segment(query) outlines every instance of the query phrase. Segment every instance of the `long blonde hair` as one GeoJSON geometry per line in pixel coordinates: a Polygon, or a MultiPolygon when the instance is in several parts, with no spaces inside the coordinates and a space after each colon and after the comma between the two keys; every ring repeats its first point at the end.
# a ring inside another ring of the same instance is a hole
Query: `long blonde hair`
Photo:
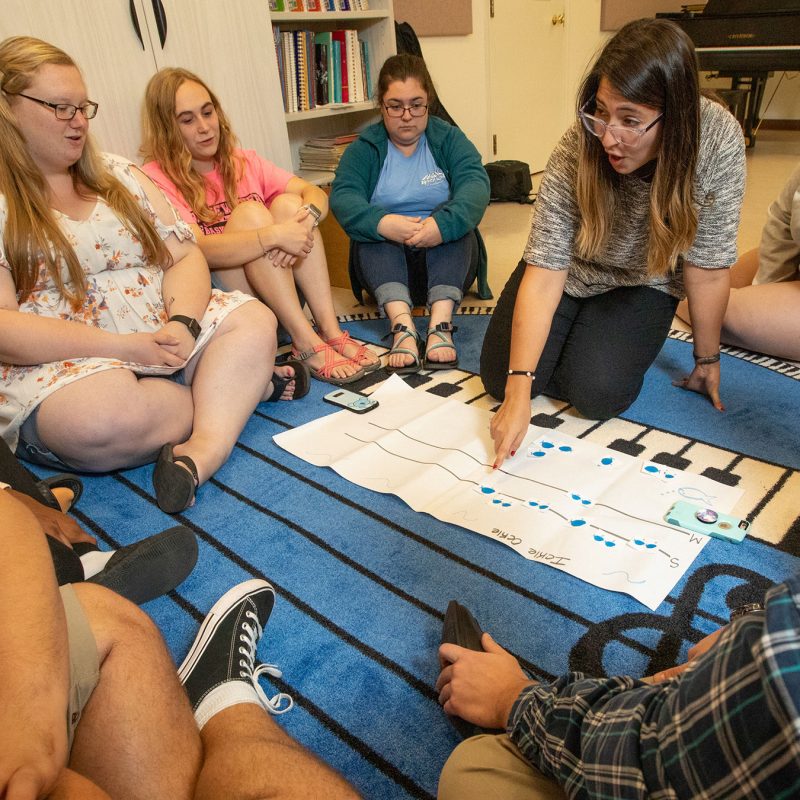
{"type": "MultiPolygon", "coordinates": [[[[676,268],[679,255],[689,249],[696,235],[698,220],[694,181],[700,137],[700,101],[697,60],[692,42],[680,28],[668,20],[642,19],[626,24],[607,44],[584,81],[578,95],[577,108],[592,104],[601,79],[605,78],[619,94],[633,102],[660,109],[663,113],[662,132],[650,194],[649,225],[648,274],[662,277],[676,268]]],[[[609,165],[600,141],[581,126],[580,148],[576,191],[581,220],[577,238],[577,250],[582,257],[589,259],[597,256],[608,238],[616,206],[619,177],[609,165]]]]}
{"type": "MultiPolygon", "coordinates": [[[[9,102],[11,97],[26,90],[38,69],[45,64],[78,67],[63,50],[36,38],[19,36],[0,41],[0,158],[0,192],[5,196],[8,208],[3,240],[7,260],[10,264],[19,302],[24,302],[35,287],[42,261],[62,297],[78,308],[86,297],[86,278],[73,248],[67,239],[51,207],[49,187],[41,171],[30,154],[9,102]],[[66,264],[69,279],[66,283],[62,277],[62,264],[66,264]]],[[[98,194],[117,215],[124,226],[141,243],[147,261],[166,267],[170,262],[170,254],[145,211],[122,183],[107,170],[91,139],[87,138],[80,159],[69,168],[74,187],[81,194],[98,194]]]]}
{"type": "Polygon", "coordinates": [[[205,178],[192,166],[192,156],[183,139],[176,116],[176,93],[184,82],[195,82],[208,92],[219,121],[219,142],[215,160],[219,168],[225,200],[231,210],[238,204],[237,186],[244,173],[244,165],[234,152],[238,143],[229,121],[214,93],[198,76],[183,68],[165,68],[153,75],[146,88],[143,125],[144,131],[143,142],[140,151],[145,162],[154,161],[173,182],[198,220],[205,223],[217,222],[219,215],[207,204],[205,178]]]}

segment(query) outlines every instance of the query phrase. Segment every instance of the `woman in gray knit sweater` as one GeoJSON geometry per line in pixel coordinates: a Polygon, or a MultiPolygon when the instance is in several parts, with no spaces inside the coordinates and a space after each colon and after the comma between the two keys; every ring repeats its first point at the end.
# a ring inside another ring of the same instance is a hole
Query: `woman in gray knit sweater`
{"type": "Polygon", "coordinates": [[[620,414],[637,398],[645,373],[664,344],[678,301],[687,295],[694,322],[695,367],[679,385],[708,395],[717,409],[723,410],[720,394],[719,337],[729,290],[729,268],[736,260],[736,238],[745,177],[744,140],[738,123],[724,108],[700,96],[694,47],[683,31],[667,20],[643,19],[627,24],[609,41],[583,83],[578,96],[578,119],[562,138],[550,158],[541,184],[525,254],[503,291],[486,334],[481,357],[481,376],[487,391],[504,402],[491,422],[498,466],[521,445],[530,420],[530,398],[542,392],[565,399],[587,418],[604,419],[620,414]]]}

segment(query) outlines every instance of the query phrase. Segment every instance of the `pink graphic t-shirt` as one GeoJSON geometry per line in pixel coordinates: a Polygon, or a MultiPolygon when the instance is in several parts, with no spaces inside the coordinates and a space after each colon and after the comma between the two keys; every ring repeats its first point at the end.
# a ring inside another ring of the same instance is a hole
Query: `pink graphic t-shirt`
{"type": "MultiPolygon", "coordinates": [[[[221,177],[218,167],[204,176],[206,185],[206,203],[219,215],[219,219],[212,223],[205,223],[198,220],[175,185],[156,162],[148,162],[142,166],[142,170],[159,186],[174,206],[184,221],[199,226],[205,235],[221,233],[231,213],[231,209],[225,200],[221,177]]],[[[285,192],[288,183],[294,175],[261,157],[254,150],[236,150],[234,154],[244,159],[245,167],[244,174],[237,187],[238,201],[256,200],[268,207],[277,195],[285,192]]]]}

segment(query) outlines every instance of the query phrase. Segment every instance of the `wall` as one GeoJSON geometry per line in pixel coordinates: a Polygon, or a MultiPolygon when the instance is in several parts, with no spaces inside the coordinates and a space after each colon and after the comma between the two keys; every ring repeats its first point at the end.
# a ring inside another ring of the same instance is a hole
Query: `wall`
{"type": "MultiPolygon", "coordinates": [[[[442,37],[424,37],[420,39],[423,52],[444,106],[479,150],[485,162],[491,161],[490,124],[487,113],[489,33],[489,0],[472,0],[473,18],[473,33],[466,36],[442,37]]],[[[573,95],[586,67],[600,47],[613,34],[600,31],[601,0],[565,0],[569,41],[567,86],[572,86],[573,95]]],[[[800,120],[800,73],[790,73],[782,82],[771,105],[764,115],[766,119],[785,119],[800,120]]],[[[767,84],[764,101],[765,107],[779,81],[780,75],[775,75],[767,84]]]]}
{"type": "MultiPolygon", "coordinates": [[[[473,33],[466,36],[420,38],[423,54],[444,106],[481,153],[484,162],[492,161],[491,148],[490,123],[487,112],[489,85],[488,81],[489,25],[489,0],[473,0],[473,33]]],[[[567,83],[573,96],[586,67],[609,34],[600,32],[600,0],[566,0],[568,68],[567,83]]]]}

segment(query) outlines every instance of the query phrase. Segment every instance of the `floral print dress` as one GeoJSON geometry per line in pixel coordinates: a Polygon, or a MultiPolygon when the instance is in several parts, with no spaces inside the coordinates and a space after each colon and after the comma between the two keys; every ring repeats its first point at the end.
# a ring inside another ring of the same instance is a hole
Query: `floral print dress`
{"type": "MultiPolygon", "coordinates": [[[[76,310],[58,292],[43,262],[33,292],[20,307],[20,312],[73,321],[121,334],[156,331],[166,324],[167,317],[161,291],[163,274],[161,268],[147,263],[139,243],[101,198],[87,220],[74,220],[55,211],[68,239],[74,248],[87,279],[86,297],[81,307],[76,310]]],[[[0,434],[12,449],[16,449],[19,428],[36,407],[51,394],[66,385],[91,374],[110,369],[127,368],[139,375],[170,375],[182,368],[133,364],[110,358],[83,357],[31,366],[16,366],[0,362],[0,434]]],[[[190,228],[176,216],[174,224],[165,226],[158,218],[144,191],[131,171],[132,162],[107,154],[103,156],[109,169],[128,188],[150,215],[162,240],[173,234],[181,241],[194,238],[190,228]]],[[[200,323],[202,329],[190,358],[203,350],[224,318],[234,309],[253,298],[240,292],[226,293],[213,288],[207,309],[200,323]]],[[[4,230],[7,219],[6,198],[0,194],[0,233],[4,230]]],[[[0,234],[0,268],[10,269],[0,234]]]]}

